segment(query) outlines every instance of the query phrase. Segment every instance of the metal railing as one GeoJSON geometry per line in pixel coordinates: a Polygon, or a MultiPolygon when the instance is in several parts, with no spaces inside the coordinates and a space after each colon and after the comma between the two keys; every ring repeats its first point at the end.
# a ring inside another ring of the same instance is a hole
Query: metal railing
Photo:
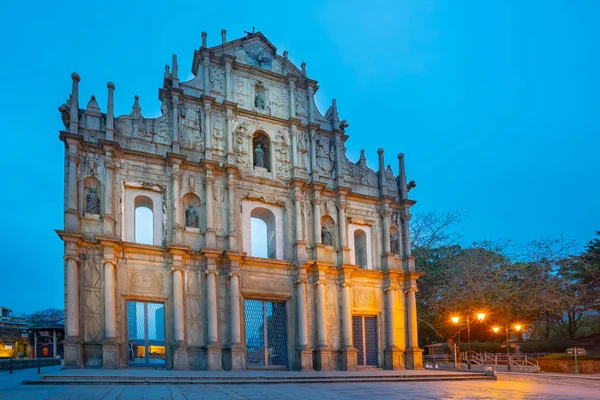
{"type": "Polygon", "coordinates": [[[470,353],[466,352],[461,352],[461,359],[465,360],[469,359],[471,363],[479,365],[508,365],[531,366],[539,366],[539,362],[534,358],[549,354],[547,353],[514,353],[509,355],[505,353],[499,353],[477,352],[471,351],[470,353]]]}

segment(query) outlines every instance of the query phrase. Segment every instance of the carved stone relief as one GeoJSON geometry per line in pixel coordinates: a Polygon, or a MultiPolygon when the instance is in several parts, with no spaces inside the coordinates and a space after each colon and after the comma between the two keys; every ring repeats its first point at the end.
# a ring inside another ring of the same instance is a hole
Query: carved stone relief
{"type": "Polygon", "coordinates": [[[125,285],[128,290],[134,292],[138,292],[158,294],[159,292],[161,295],[164,290],[164,277],[162,271],[149,271],[133,268],[126,271],[125,285]]]}
{"type": "Polygon", "coordinates": [[[308,116],[306,96],[304,92],[300,91],[295,91],[295,95],[296,115],[307,118],[308,116]]]}
{"type": "Polygon", "coordinates": [[[339,342],[338,309],[337,305],[336,286],[334,285],[328,285],[326,293],[326,327],[328,343],[331,348],[337,348],[339,342]]]}
{"type": "Polygon", "coordinates": [[[275,152],[276,160],[276,169],[277,177],[281,179],[285,179],[289,178],[290,170],[290,164],[291,166],[289,155],[288,134],[287,129],[281,129],[277,131],[276,140],[275,152]]]}
{"type": "Polygon", "coordinates": [[[84,291],[83,295],[84,299],[83,305],[84,323],[84,337],[86,341],[95,341],[102,340],[104,335],[104,315],[103,306],[104,302],[103,295],[101,277],[102,275],[101,270],[102,264],[100,251],[96,249],[91,249],[82,254],[83,273],[84,283],[83,287],[84,291]]]}
{"type": "Polygon", "coordinates": [[[181,113],[182,115],[179,119],[179,125],[182,147],[198,151],[204,151],[204,136],[202,133],[200,117],[199,111],[184,107],[181,113]]]}
{"type": "Polygon", "coordinates": [[[271,111],[271,115],[281,118],[289,118],[288,94],[287,90],[285,90],[275,87],[271,87],[269,91],[269,107],[271,111]]]}
{"type": "Polygon", "coordinates": [[[321,170],[327,175],[331,175],[334,168],[335,162],[335,153],[332,142],[326,138],[318,135],[317,142],[317,164],[321,170]]]}
{"type": "Polygon", "coordinates": [[[187,332],[186,336],[189,345],[196,346],[201,345],[201,299],[198,274],[196,272],[188,271],[185,273],[186,285],[186,291],[187,307],[185,308],[186,314],[186,324],[187,332]]]}
{"type": "Polygon", "coordinates": [[[225,234],[225,187],[223,183],[219,181],[216,181],[214,187],[214,197],[216,208],[216,232],[219,236],[225,234]]]}
{"type": "Polygon", "coordinates": [[[368,310],[374,310],[378,309],[377,296],[374,289],[368,288],[355,287],[353,297],[353,308],[357,309],[368,310]]]}
{"type": "Polygon", "coordinates": [[[291,289],[288,282],[282,281],[263,279],[246,277],[242,277],[241,284],[242,289],[245,289],[250,291],[254,291],[274,293],[290,293],[291,289]]]}
{"type": "Polygon", "coordinates": [[[210,73],[211,93],[222,94],[224,93],[224,75],[220,68],[216,67],[217,68],[210,68],[210,73]]]}
{"type": "Polygon", "coordinates": [[[214,121],[213,136],[213,149],[221,151],[224,151],[224,124],[223,117],[219,115],[215,115],[214,121]]]}

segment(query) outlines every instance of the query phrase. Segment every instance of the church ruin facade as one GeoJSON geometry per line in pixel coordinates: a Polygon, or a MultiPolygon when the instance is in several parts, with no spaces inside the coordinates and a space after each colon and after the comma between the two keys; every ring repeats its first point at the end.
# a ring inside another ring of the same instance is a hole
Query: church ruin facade
{"type": "Polygon", "coordinates": [[[228,42],[223,30],[220,44],[208,48],[204,32],[201,47],[194,52],[191,80],[180,82],[176,55],[165,69],[163,87],[158,90],[162,114],[156,118],[144,118],[136,95],[130,115],[114,116],[113,83],[108,83],[108,104],[104,114],[93,95],[85,108],[79,108],[79,76],[74,72],[70,99],[59,108],[66,129],[59,134],[65,146],[64,229],[56,231],[64,243],[66,337],[64,344],[66,368],[154,366],[184,370],[239,370],[249,368],[279,368],[299,370],[352,370],[368,366],[388,369],[421,368],[421,351],[417,344],[416,282],[420,274],[415,271],[409,231],[411,201],[401,153],[398,177],[384,164],[384,149],[378,150],[378,171],[369,168],[363,151],[357,163],[346,159],[347,122],[339,118],[335,100],[324,114],[315,106],[316,81],[308,77],[305,64],[298,68],[259,32],[228,42]]]}

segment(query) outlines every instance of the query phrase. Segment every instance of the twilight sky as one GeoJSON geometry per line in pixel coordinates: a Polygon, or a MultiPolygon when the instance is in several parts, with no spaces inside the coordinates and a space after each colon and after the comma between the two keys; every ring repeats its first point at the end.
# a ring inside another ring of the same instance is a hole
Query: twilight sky
{"type": "Polygon", "coordinates": [[[3,18],[0,30],[4,60],[0,65],[4,94],[0,96],[4,154],[0,159],[3,181],[0,205],[3,215],[0,305],[22,312],[63,306],[63,275],[62,242],[53,231],[63,227],[63,144],[57,138],[62,125],[57,108],[71,93],[71,71],[80,73],[80,107],[84,108],[93,93],[106,113],[106,81],[115,82],[115,114],[130,113],[134,95],[139,95],[144,116],[159,115],[158,89],[162,84],[164,66],[177,53],[181,80],[190,77],[192,52],[201,45],[201,31],[207,31],[209,46],[220,44],[220,29],[227,29],[230,41],[256,26],[282,53],[285,49],[294,63],[306,62],[309,77],[319,81],[317,101],[323,114],[334,97],[341,117],[349,121],[348,157],[355,161],[364,147],[370,167],[376,167],[378,147],[384,147],[386,160],[397,173],[397,153],[405,152],[408,178],[418,182],[411,195],[418,201],[413,213],[462,208],[470,214],[463,224],[465,244],[482,239],[512,239],[519,241],[562,235],[584,245],[600,227],[600,156],[600,51],[600,1],[513,0],[377,1],[194,1],[184,2],[164,1],[36,2],[6,2],[1,6],[3,18]]]}

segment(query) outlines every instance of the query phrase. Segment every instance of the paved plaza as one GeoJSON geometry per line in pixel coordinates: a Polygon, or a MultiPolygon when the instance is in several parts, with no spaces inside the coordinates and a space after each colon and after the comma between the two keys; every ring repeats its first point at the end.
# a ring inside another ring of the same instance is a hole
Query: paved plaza
{"type": "MultiPolygon", "coordinates": [[[[600,399],[600,377],[584,377],[580,379],[562,378],[555,375],[534,375],[500,374],[498,381],[453,381],[431,382],[299,384],[231,385],[45,385],[21,385],[22,380],[33,380],[38,378],[36,369],[14,371],[12,375],[7,372],[0,373],[0,399],[83,399],[87,400],[134,399],[190,399],[308,399],[315,400],[338,399],[543,399],[600,399]]],[[[48,367],[43,369],[42,374],[57,374],[61,372],[59,367],[48,367]]]]}

